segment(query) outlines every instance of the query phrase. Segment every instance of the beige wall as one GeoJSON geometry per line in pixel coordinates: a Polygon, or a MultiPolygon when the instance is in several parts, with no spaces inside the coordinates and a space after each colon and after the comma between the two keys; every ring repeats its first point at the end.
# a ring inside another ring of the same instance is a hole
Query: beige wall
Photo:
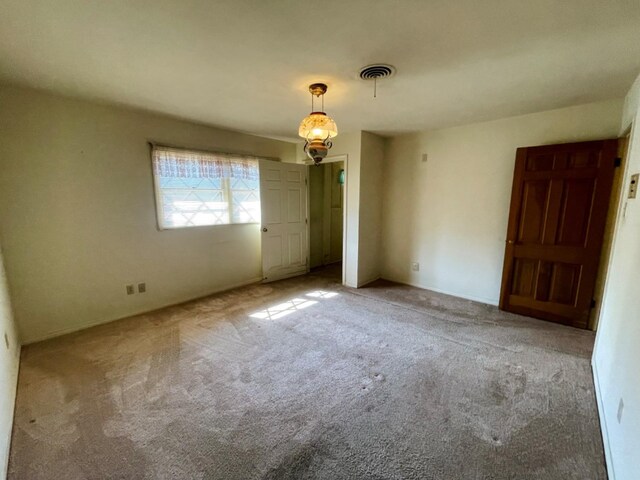
{"type": "Polygon", "coordinates": [[[259,225],[236,225],[157,231],[148,140],[179,146],[252,154],[295,161],[294,144],[194,124],[167,117],[64,98],[26,89],[2,86],[0,94],[0,241],[4,248],[6,270],[11,283],[14,311],[23,341],[27,343],[188,299],[259,279],[262,275],[259,225]],[[147,294],[125,295],[125,283],[147,282],[147,294]]]}
{"type": "Polygon", "coordinates": [[[359,207],[360,212],[358,266],[358,286],[365,285],[379,278],[381,274],[380,265],[382,226],[383,189],[384,152],[385,140],[381,137],[368,132],[362,132],[360,178],[359,207]]]}
{"type": "Polygon", "coordinates": [[[626,98],[621,132],[625,133],[633,123],[633,127],[630,137],[629,149],[620,198],[621,206],[618,213],[600,318],[593,361],[601,423],[610,478],[620,480],[636,478],[640,467],[638,456],[640,448],[640,292],[638,277],[640,270],[640,196],[633,200],[627,199],[630,176],[640,172],[640,75],[626,98]]]}
{"type": "Polygon", "coordinates": [[[20,348],[17,333],[13,319],[11,304],[9,298],[8,284],[3,265],[2,251],[0,251],[0,478],[5,478],[6,476],[11,435],[19,362],[20,348]]]}
{"type": "Polygon", "coordinates": [[[362,131],[335,138],[332,150],[333,155],[347,154],[345,173],[345,194],[344,207],[346,211],[346,217],[344,238],[345,238],[343,265],[346,286],[358,287],[358,261],[360,213],[359,209],[360,195],[360,185],[361,145],[362,131]]]}
{"type": "Polygon", "coordinates": [[[382,265],[382,274],[385,278],[492,304],[498,303],[516,147],[618,137],[623,100],[612,100],[482,123],[395,137],[388,141],[384,161],[382,265]],[[420,262],[420,271],[411,270],[411,262],[420,262]],[[427,154],[427,162],[422,161],[422,154],[427,154]]]}

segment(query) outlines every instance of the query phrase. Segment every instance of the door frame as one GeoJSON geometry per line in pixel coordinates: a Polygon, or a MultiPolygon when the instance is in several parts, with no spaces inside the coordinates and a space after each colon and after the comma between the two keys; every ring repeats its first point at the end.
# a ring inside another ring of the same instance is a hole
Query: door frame
{"type": "Polygon", "coordinates": [[[601,317],[611,261],[615,238],[619,224],[619,215],[624,207],[627,193],[628,186],[625,182],[630,146],[631,126],[625,132],[618,137],[618,158],[620,158],[620,166],[615,169],[609,208],[601,252],[601,258],[596,279],[596,284],[594,292],[595,307],[591,311],[587,329],[597,331],[601,317]]]}
{"type": "MultiPolygon", "coordinates": [[[[349,154],[338,154],[336,155],[330,155],[323,159],[322,164],[339,162],[342,161],[344,166],[345,174],[345,179],[343,195],[343,231],[342,254],[342,277],[341,281],[342,285],[346,285],[347,242],[347,235],[348,223],[347,219],[348,209],[348,195],[349,175],[348,171],[349,167],[349,154]]],[[[308,187],[307,192],[308,199],[307,202],[307,218],[310,218],[310,190],[308,187]]],[[[310,224],[307,222],[308,251],[310,252],[310,224]]],[[[311,160],[303,162],[309,167],[306,168],[312,168],[315,166],[311,160]]]]}

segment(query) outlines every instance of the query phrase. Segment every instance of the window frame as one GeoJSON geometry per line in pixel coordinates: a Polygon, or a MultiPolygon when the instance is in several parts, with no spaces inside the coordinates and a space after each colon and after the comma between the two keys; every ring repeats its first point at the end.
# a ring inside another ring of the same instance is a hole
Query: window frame
{"type": "Polygon", "coordinates": [[[225,157],[241,157],[245,159],[256,161],[258,170],[258,196],[260,197],[260,159],[280,161],[280,159],[276,159],[239,153],[223,152],[181,147],[172,146],[150,142],[148,142],[150,147],[150,162],[154,193],[154,204],[156,216],[156,227],[158,231],[172,231],[194,229],[237,226],[250,225],[261,225],[261,220],[246,222],[236,222],[232,221],[233,215],[233,192],[231,186],[231,178],[227,177],[220,177],[221,182],[223,198],[227,205],[228,217],[230,221],[227,223],[221,223],[201,225],[166,226],[163,221],[164,210],[163,205],[162,192],[163,188],[160,184],[160,177],[156,174],[156,170],[154,160],[154,149],[167,149],[192,153],[225,157]]]}

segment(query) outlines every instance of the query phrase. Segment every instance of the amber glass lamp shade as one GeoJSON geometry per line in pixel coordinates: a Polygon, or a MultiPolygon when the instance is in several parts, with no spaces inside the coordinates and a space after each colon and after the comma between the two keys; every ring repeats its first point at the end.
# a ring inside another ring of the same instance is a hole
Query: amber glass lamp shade
{"type": "Polygon", "coordinates": [[[307,140],[308,141],[319,140],[323,141],[337,136],[338,132],[337,127],[333,119],[325,114],[324,112],[313,112],[303,119],[299,127],[299,136],[307,140]]]}

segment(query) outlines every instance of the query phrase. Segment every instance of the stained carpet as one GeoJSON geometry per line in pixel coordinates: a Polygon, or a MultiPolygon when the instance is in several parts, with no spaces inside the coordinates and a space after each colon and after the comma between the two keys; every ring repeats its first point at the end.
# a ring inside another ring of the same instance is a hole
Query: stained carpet
{"type": "Polygon", "coordinates": [[[593,333],[500,312],[496,308],[381,280],[359,291],[340,286],[335,268],[267,285],[253,285],[25,347],[23,351],[9,474],[10,479],[579,479],[606,478],[589,360],[594,340],[593,333]]]}

